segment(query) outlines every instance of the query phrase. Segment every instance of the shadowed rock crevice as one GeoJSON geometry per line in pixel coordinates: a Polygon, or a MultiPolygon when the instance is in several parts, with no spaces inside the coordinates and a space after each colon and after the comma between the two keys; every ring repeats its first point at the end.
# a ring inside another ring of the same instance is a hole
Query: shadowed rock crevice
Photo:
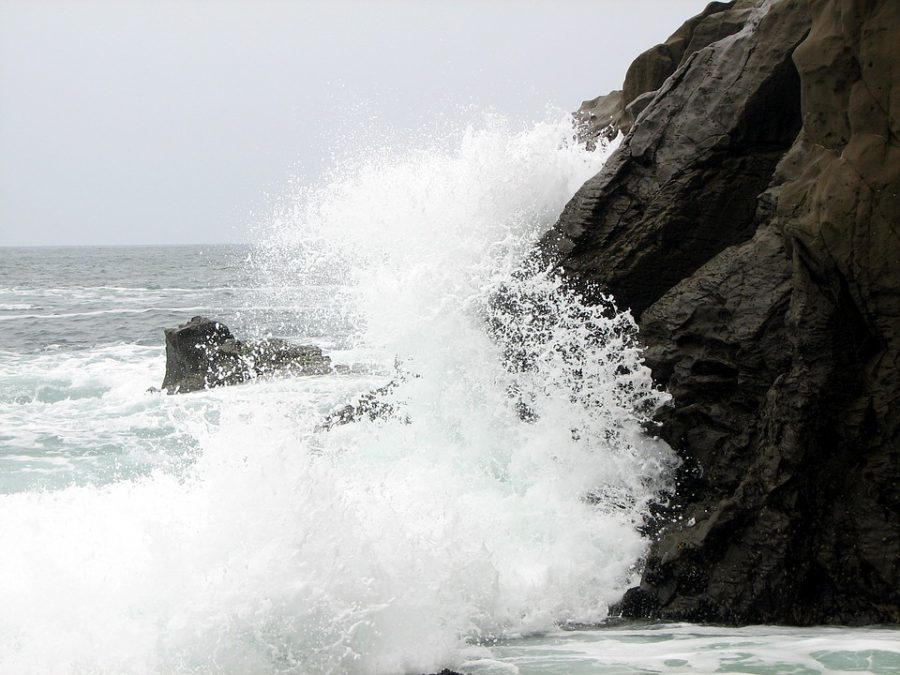
{"type": "MultiPolygon", "coordinates": [[[[654,536],[640,586],[627,593],[619,609],[627,616],[740,623],[860,623],[900,621],[900,227],[900,154],[897,137],[900,90],[900,4],[890,0],[738,1],[691,20],[665,44],[641,56],[628,76],[645,78],[644,88],[626,81],[619,112],[637,95],[642,107],[616,155],[574,197],[542,244],[543,253],[579,284],[613,294],[638,317],[646,360],[657,382],[673,395],[673,405],[659,412],[660,434],[682,457],[676,496],[669,504],[657,506],[646,530],[654,536]],[[699,31],[713,20],[722,28],[699,31]]],[[[629,128],[627,116],[613,121],[613,128],[629,128]]]]}

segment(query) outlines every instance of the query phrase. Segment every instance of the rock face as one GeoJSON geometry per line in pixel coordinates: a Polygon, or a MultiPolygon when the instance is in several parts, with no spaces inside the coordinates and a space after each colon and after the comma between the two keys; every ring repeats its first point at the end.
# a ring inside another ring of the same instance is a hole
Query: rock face
{"type": "Polygon", "coordinates": [[[691,56],[700,49],[740,29],[753,5],[749,2],[711,2],[701,14],[686,21],[667,41],[644,52],[629,67],[622,90],[615,90],[606,95],[584,102],[574,116],[581,123],[583,137],[591,147],[600,136],[610,140],[620,131],[627,132],[637,116],[652,99],[656,92],[670,75],[691,56]]]}
{"type": "Polygon", "coordinates": [[[673,393],[674,405],[660,413],[661,434],[683,458],[676,496],[660,518],[640,587],[629,591],[621,605],[624,615],[735,623],[770,622],[798,624],[900,622],[900,142],[900,3],[895,0],[741,1],[712,4],[665,43],[646,52],[629,70],[618,111],[601,120],[629,131],[616,155],[572,199],[541,247],[585,292],[609,291],[638,318],[647,361],[658,383],[673,393]]]}
{"type": "Polygon", "coordinates": [[[331,372],[330,359],[316,346],[295,345],[279,339],[237,341],[225,325],[198,315],[185,324],[176,328],[165,329],[166,349],[166,372],[162,387],[169,393],[184,393],[219,386],[237,384],[262,376],[275,374],[310,375],[331,372]]]}

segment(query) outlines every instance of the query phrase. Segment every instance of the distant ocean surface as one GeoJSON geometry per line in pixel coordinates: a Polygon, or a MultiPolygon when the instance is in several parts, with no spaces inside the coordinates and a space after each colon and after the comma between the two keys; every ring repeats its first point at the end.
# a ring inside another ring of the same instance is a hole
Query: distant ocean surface
{"type": "Polygon", "coordinates": [[[430,148],[362,158],[289,202],[274,216],[271,230],[255,246],[0,248],[0,673],[427,673],[447,667],[468,673],[900,673],[900,632],[895,628],[741,628],[641,623],[601,625],[610,604],[638,577],[636,565],[647,544],[635,530],[653,496],[668,486],[675,457],[667,446],[643,434],[641,410],[657,401],[625,314],[611,318],[586,306],[538,268],[523,275],[519,262],[579,185],[599,169],[605,157],[569,142],[568,121],[518,131],[497,120],[430,148]],[[158,392],[165,366],[163,331],[196,315],[220,319],[239,337],[275,336],[318,345],[346,370],[327,376],[261,379],[244,385],[174,396],[158,392]],[[321,424],[328,413],[391,381],[387,399],[397,414],[327,429],[321,424]]]}
{"type": "MultiPolygon", "coordinates": [[[[126,247],[0,248],[0,470],[0,494],[29,489],[59,489],[67,486],[130,478],[177,459],[196,444],[171,422],[169,400],[146,391],[161,384],[165,366],[163,328],[178,326],[197,314],[220,319],[241,337],[257,337],[275,330],[281,336],[317,343],[333,351],[343,337],[333,321],[324,336],[314,320],[315,308],[276,304],[288,292],[299,298],[300,288],[267,289],[254,268],[249,246],[126,247]]],[[[329,298],[327,287],[315,291],[329,298]]]]}
{"type": "MultiPolygon", "coordinates": [[[[253,252],[248,245],[200,245],[194,246],[69,247],[0,248],[0,319],[3,323],[0,350],[30,353],[54,348],[75,349],[93,348],[103,344],[125,343],[152,346],[160,345],[161,327],[175,325],[198,313],[211,313],[222,317],[245,333],[270,320],[284,332],[312,325],[296,302],[282,307],[270,303],[280,295],[266,288],[253,261],[253,252]]],[[[279,286],[281,297],[292,289],[279,286]]]]}

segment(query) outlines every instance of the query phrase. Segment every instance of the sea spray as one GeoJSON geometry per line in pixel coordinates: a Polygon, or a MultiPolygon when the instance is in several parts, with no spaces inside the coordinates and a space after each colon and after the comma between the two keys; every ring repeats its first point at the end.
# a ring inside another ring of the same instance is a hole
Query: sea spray
{"type": "MultiPolygon", "coordinates": [[[[602,307],[588,307],[550,271],[522,263],[574,190],[602,164],[603,153],[589,153],[569,139],[567,121],[514,134],[503,120],[494,119],[479,129],[466,129],[453,151],[424,149],[389,157],[365,157],[345,168],[326,187],[304,193],[282,213],[264,256],[269,273],[279,277],[340,274],[348,286],[348,304],[358,329],[350,346],[388,369],[392,361],[401,364],[393,386],[385,396],[396,416],[385,420],[363,420],[356,428],[336,430],[320,444],[386,463],[392,475],[412,461],[417,469],[405,479],[415,484],[431,473],[436,480],[390,490],[391,499],[403,498],[413,511],[435,501],[432,490],[447,495],[437,503],[460,517],[471,499],[478,507],[464,519],[469,530],[485,529],[476,539],[484,553],[447,554],[477,560],[493,586],[466,614],[469,637],[548,628],[554,621],[599,619],[626,582],[626,574],[644,546],[635,532],[650,499],[666,489],[672,457],[667,447],[645,434],[642,425],[665,397],[654,389],[641,360],[631,316],[602,307]],[[506,352],[511,342],[533,354],[529,368],[512,367],[506,352]],[[529,309],[496,302],[499,294],[532,301],[529,309]],[[358,445],[359,426],[367,427],[365,448],[358,445]],[[530,413],[525,421],[521,407],[526,396],[530,413]],[[422,487],[427,492],[419,499],[410,495],[422,487]],[[508,549],[505,539],[511,531],[516,536],[508,549]]],[[[453,540],[438,529],[441,518],[425,518],[439,541],[453,540]]],[[[439,603],[442,608],[456,605],[449,597],[439,603]]]]}
{"type": "Polygon", "coordinates": [[[665,398],[652,388],[627,315],[587,306],[546,269],[521,270],[527,253],[578,186],[599,168],[604,158],[573,143],[568,119],[518,132],[497,117],[428,148],[367,156],[341,165],[323,186],[302,190],[274,216],[270,233],[251,255],[272,305],[314,306],[305,330],[334,348],[333,357],[361,364],[346,375],[258,383],[182,397],[154,397],[178,432],[194,439],[197,451],[184,465],[102,485],[0,497],[0,533],[10,545],[0,561],[0,667],[15,672],[214,672],[379,673],[428,672],[453,664],[495,638],[550,629],[564,623],[598,621],[629,582],[645,544],[637,531],[649,500],[667,488],[672,452],[645,432],[647,414],[665,398]],[[390,381],[391,415],[326,428],[325,414],[390,381]]]}

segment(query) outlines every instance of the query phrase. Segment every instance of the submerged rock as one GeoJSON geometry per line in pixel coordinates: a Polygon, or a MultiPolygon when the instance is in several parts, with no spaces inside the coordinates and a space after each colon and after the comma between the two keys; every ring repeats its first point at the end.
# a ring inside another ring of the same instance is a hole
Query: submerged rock
{"type": "Polygon", "coordinates": [[[578,191],[542,244],[542,252],[582,287],[610,292],[636,315],[654,379],[674,396],[673,405],[660,412],[661,434],[684,460],[674,501],[660,516],[639,589],[631,590],[620,608],[626,616],[739,623],[843,623],[900,622],[900,139],[900,4],[894,0],[741,0],[712,4],[665,43],[637,58],[612,113],[605,108],[597,123],[629,131],[616,154],[578,191]]]}
{"type": "MultiPolygon", "coordinates": [[[[354,404],[346,404],[329,413],[318,427],[319,429],[328,430],[340,425],[353,423],[365,419],[372,421],[379,419],[387,419],[397,415],[397,407],[394,403],[384,400],[396,386],[397,382],[393,381],[372,391],[362,394],[354,404]]],[[[408,423],[408,418],[402,418],[408,423]]]]}
{"type": "Polygon", "coordinates": [[[189,392],[219,386],[237,384],[262,376],[277,374],[300,375],[317,375],[331,372],[330,360],[317,346],[297,345],[278,339],[240,341],[235,339],[228,327],[221,323],[198,315],[186,323],[176,328],[165,329],[166,349],[166,372],[162,386],[169,394],[189,392]]]}

